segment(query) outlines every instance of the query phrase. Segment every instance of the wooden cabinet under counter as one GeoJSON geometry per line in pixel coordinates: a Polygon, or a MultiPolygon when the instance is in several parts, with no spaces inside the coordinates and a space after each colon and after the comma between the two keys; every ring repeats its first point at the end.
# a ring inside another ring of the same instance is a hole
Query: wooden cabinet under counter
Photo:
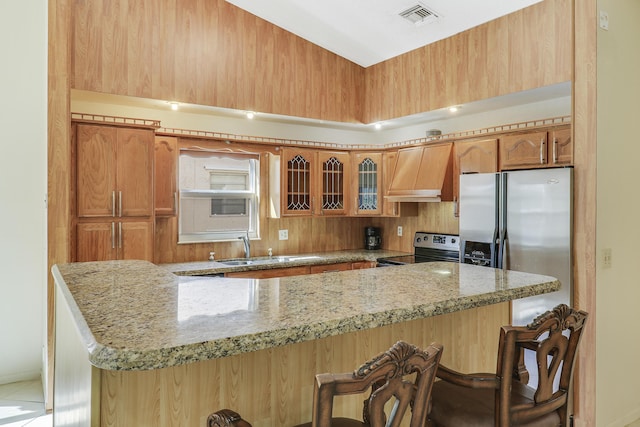
{"type": "Polygon", "coordinates": [[[231,272],[225,273],[223,277],[236,278],[248,278],[261,279],[292,276],[335,272],[371,268],[376,266],[376,261],[358,261],[354,262],[345,262],[329,264],[310,265],[279,268],[231,272]]]}
{"type": "Polygon", "coordinates": [[[272,269],[229,272],[224,274],[225,277],[234,278],[250,278],[261,279],[292,276],[309,274],[310,270],[310,266],[298,266],[294,267],[280,268],[272,269]]]}
{"type": "Polygon", "coordinates": [[[310,274],[327,273],[331,272],[346,271],[354,269],[351,262],[343,262],[345,263],[328,264],[318,265],[314,265],[310,266],[310,274]]]}

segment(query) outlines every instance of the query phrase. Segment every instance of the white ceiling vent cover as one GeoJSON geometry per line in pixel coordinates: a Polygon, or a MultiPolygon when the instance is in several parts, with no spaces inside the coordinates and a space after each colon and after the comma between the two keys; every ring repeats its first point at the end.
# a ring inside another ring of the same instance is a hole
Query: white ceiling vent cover
{"type": "Polygon", "coordinates": [[[439,14],[425,6],[425,5],[421,3],[417,3],[416,5],[410,7],[403,11],[399,13],[400,16],[406,19],[415,25],[420,25],[437,20],[439,18],[439,14]]]}

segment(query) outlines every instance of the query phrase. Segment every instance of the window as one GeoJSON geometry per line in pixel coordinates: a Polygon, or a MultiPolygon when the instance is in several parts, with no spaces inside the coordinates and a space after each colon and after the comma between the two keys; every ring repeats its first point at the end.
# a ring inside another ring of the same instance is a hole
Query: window
{"type": "Polygon", "coordinates": [[[180,202],[179,225],[179,243],[208,242],[234,240],[248,231],[251,238],[258,238],[259,226],[259,156],[250,154],[185,150],[180,152],[179,172],[180,202]]]}

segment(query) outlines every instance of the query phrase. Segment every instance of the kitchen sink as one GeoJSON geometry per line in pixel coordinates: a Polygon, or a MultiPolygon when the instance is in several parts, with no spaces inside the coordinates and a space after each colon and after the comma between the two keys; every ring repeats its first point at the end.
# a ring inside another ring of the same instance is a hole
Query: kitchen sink
{"type": "Polygon", "coordinates": [[[226,260],[218,261],[222,264],[229,266],[259,265],[298,261],[315,259],[322,258],[319,256],[279,256],[277,257],[266,258],[252,259],[240,259],[226,260]]]}
{"type": "Polygon", "coordinates": [[[230,260],[228,261],[220,261],[220,263],[231,266],[235,266],[250,265],[258,263],[260,263],[254,260],[230,260]]]}

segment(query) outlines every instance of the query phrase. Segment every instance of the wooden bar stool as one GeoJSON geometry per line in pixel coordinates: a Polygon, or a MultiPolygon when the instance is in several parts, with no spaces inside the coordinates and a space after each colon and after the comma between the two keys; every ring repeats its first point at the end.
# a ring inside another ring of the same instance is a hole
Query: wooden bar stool
{"type": "MultiPolygon", "coordinates": [[[[442,345],[434,343],[423,350],[405,342],[399,341],[389,349],[370,360],[351,373],[337,374],[317,374],[315,383],[312,421],[296,427],[351,427],[376,426],[398,427],[403,419],[407,409],[411,408],[410,427],[426,427],[431,392],[436,372],[442,353],[442,345]],[[360,394],[370,391],[369,396],[364,400],[363,420],[340,417],[334,418],[332,413],[334,397],[342,395],[360,394]],[[385,414],[385,404],[390,401],[394,403],[389,414],[385,414]]],[[[211,414],[208,419],[208,427],[252,427],[240,415],[232,411],[225,409],[211,414]]]]}
{"type": "Polygon", "coordinates": [[[574,310],[562,304],[536,318],[530,325],[520,327],[508,326],[501,327],[496,374],[462,374],[440,365],[437,375],[441,380],[434,383],[430,416],[430,425],[434,427],[496,426],[501,427],[513,426],[530,427],[569,426],[568,400],[576,354],[585,322],[588,316],[586,312],[574,310]],[[535,387],[529,385],[529,374],[524,364],[525,352],[534,352],[537,367],[538,381],[535,387]],[[559,383],[554,385],[558,373],[559,383]]]}

